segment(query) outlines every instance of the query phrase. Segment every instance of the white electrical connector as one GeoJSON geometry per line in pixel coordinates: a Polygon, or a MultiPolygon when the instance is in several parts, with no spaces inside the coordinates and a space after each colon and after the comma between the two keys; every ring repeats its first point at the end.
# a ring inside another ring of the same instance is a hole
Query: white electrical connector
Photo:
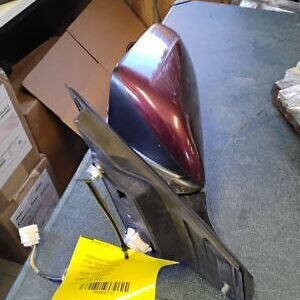
{"type": "Polygon", "coordinates": [[[98,164],[93,164],[88,167],[87,172],[91,177],[94,181],[95,180],[102,177],[103,175],[103,171],[102,167],[98,164]]]}
{"type": "Polygon", "coordinates": [[[20,228],[19,230],[19,234],[21,239],[21,243],[26,247],[30,247],[39,244],[40,237],[39,235],[38,226],[35,224],[32,225],[20,228]]]}
{"type": "Polygon", "coordinates": [[[225,282],[221,290],[221,293],[226,296],[230,290],[230,286],[226,283],[225,282]]]}
{"type": "Polygon", "coordinates": [[[141,238],[138,232],[136,232],[133,228],[129,228],[128,227],[127,232],[124,238],[124,241],[129,248],[139,252],[145,253],[153,251],[149,244],[145,243],[141,238]]]}
{"type": "Polygon", "coordinates": [[[35,258],[37,249],[37,245],[39,244],[40,239],[38,227],[36,224],[33,224],[19,229],[19,233],[22,245],[26,247],[32,247],[32,250],[30,255],[29,260],[30,265],[35,272],[37,274],[41,277],[48,280],[52,282],[58,283],[62,282],[62,277],[55,277],[51,275],[47,275],[47,274],[41,271],[40,271],[35,262],[35,258]]]}

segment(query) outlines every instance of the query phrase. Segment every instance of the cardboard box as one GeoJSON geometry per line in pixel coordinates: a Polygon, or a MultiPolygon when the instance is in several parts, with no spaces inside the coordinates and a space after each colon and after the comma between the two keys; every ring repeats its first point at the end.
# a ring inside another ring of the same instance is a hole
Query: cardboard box
{"type": "Polygon", "coordinates": [[[77,168],[87,148],[78,135],[71,130],[51,111],[29,92],[23,88],[22,83],[27,74],[32,70],[51,48],[59,38],[55,37],[47,41],[14,66],[10,79],[17,95],[21,111],[27,122],[36,143],[40,152],[46,155],[52,168],[57,184],[57,189],[60,195],[62,194],[77,168]]]}
{"type": "Polygon", "coordinates": [[[18,206],[16,210],[10,219],[14,225],[18,228],[33,224],[37,224],[40,229],[44,226],[49,217],[59,201],[59,197],[56,189],[55,180],[49,163],[46,157],[43,156],[40,162],[32,172],[26,181],[12,199],[18,206]]]}
{"type": "MultiPolygon", "coordinates": [[[[36,98],[32,97],[33,99],[30,104],[31,105],[26,107],[22,111],[33,135],[40,152],[46,154],[52,168],[57,185],[57,190],[60,196],[62,195],[78,167],[83,157],[87,150],[87,147],[83,140],[68,127],[52,112],[39,101],[36,98]]],[[[19,98],[22,99],[22,94],[19,98]]]]}
{"type": "MultiPolygon", "coordinates": [[[[17,96],[23,91],[23,84],[22,84],[24,79],[34,68],[47,53],[53,46],[57,41],[60,37],[55,36],[46,41],[39,46],[17,63],[13,67],[12,72],[9,76],[9,79],[12,85],[17,96]]],[[[28,92],[29,98],[28,96],[28,101],[31,102],[30,94],[28,92]]],[[[21,102],[26,102],[25,100],[21,102]]]]}
{"type": "Polygon", "coordinates": [[[1,139],[0,148],[0,214],[8,205],[9,199],[14,195],[15,191],[19,188],[29,175],[39,160],[39,153],[25,120],[19,110],[16,96],[10,83],[3,71],[0,71],[0,141],[1,139]]]}
{"type": "Polygon", "coordinates": [[[1,243],[0,252],[0,257],[23,264],[30,252],[30,249],[26,249],[21,245],[19,237],[18,232],[14,225],[11,223],[10,218],[14,212],[17,207],[16,203],[10,202],[8,207],[0,214],[0,245],[1,243]]]}
{"type": "Polygon", "coordinates": [[[20,188],[16,192],[9,202],[9,206],[0,214],[0,256],[22,264],[25,260],[29,252],[21,245],[19,235],[16,227],[20,227],[36,223],[41,230],[49,218],[59,200],[59,197],[56,191],[55,184],[52,175],[52,170],[46,157],[43,154],[40,161],[20,188]]]}
{"type": "Polygon", "coordinates": [[[93,0],[87,7],[68,28],[67,30],[74,39],[87,50],[90,55],[98,62],[110,73],[111,73],[115,66],[124,54],[129,43],[136,40],[145,32],[146,28],[123,0],[93,0]]]}
{"type": "Polygon", "coordinates": [[[28,90],[55,113],[71,128],[75,130],[73,122],[78,113],[76,107],[73,103],[65,85],[71,86],[88,99],[101,115],[106,115],[107,100],[108,96],[109,75],[107,71],[100,65],[66,32],[41,61],[25,79],[23,83],[28,90]]]}
{"type": "Polygon", "coordinates": [[[40,100],[49,108],[66,124],[72,129],[76,131],[73,121],[78,114],[75,106],[72,102],[65,85],[69,85],[79,92],[82,96],[86,98],[89,102],[102,117],[106,118],[111,73],[115,65],[125,53],[128,43],[137,39],[147,29],[134,14],[123,0],[113,0],[109,1],[101,0],[94,0],[88,6],[79,16],[47,54],[25,79],[23,82],[24,87],[40,100]]]}

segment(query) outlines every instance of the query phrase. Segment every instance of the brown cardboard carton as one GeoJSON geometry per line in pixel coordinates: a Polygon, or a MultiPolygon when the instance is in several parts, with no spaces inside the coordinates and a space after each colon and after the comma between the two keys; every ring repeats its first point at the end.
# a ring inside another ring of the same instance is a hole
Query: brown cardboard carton
{"type": "Polygon", "coordinates": [[[86,146],[79,136],[71,130],[51,111],[47,107],[31,94],[23,88],[22,83],[27,74],[32,70],[51,48],[59,38],[54,37],[47,41],[14,66],[10,79],[15,90],[20,105],[20,109],[27,122],[36,143],[40,152],[46,155],[53,170],[57,185],[57,189],[60,195],[62,194],[77,168],[86,150],[86,146]]]}
{"type": "Polygon", "coordinates": [[[47,170],[48,173],[55,187],[56,187],[56,181],[50,164],[45,154],[40,154],[40,160],[38,164],[35,167],[27,178],[25,182],[19,187],[15,194],[11,197],[10,202],[14,202],[18,205],[21,203],[25,196],[36,181],[36,180],[43,171],[43,170],[47,170]]]}
{"type": "Polygon", "coordinates": [[[42,156],[40,162],[32,172],[26,181],[10,201],[15,202],[18,206],[16,210],[10,219],[17,228],[23,227],[28,225],[37,224],[40,229],[44,226],[49,217],[59,201],[59,197],[57,192],[55,178],[53,177],[53,173],[49,163],[46,157],[42,156]]]}
{"type": "Polygon", "coordinates": [[[0,148],[0,214],[7,206],[9,200],[26,179],[29,175],[39,160],[39,153],[25,120],[20,112],[15,94],[11,85],[8,79],[3,71],[0,71],[0,141],[1,139],[0,148]]]}
{"type": "Polygon", "coordinates": [[[47,54],[34,69],[25,79],[23,83],[26,88],[35,96],[39,99],[56,114],[66,124],[75,131],[75,127],[73,121],[78,114],[75,106],[72,102],[66,86],[67,85],[72,87],[89,100],[100,115],[105,116],[107,107],[108,96],[109,76],[108,72],[91,57],[70,35],[66,32],[50,50],[47,54]]]}
{"type": "Polygon", "coordinates": [[[14,196],[10,199],[8,207],[0,214],[0,256],[20,263],[24,262],[29,252],[21,245],[19,235],[16,227],[20,227],[30,225],[33,223],[38,224],[40,230],[49,218],[59,199],[56,189],[52,171],[47,158],[43,155],[41,155],[41,160],[28,177],[24,183],[16,192],[14,196]]]}
{"type": "MultiPolygon", "coordinates": [[[[87,149],[85,144],[82,139],[69,128],[52,112],[38,100],[32,96],[33,100],[30,106],[24,107],[22,111],[38,146],[41,153],[45,153],[51,165],[57,185],[57,190],[60,195],[63,193],[77,169],[87,149]]],[[[22,94],[20,98],[22,100],[22,94]]]]}
{"type": "Polygon", "coordinates": [[[57,41],[60,37],[53,37],[43,43],[29,54],[26,56],[15,65],[14,64],[12,72],[9,76],[9,79],[12,85],[17,96],[21,92],[23,88],[22,83],[24,79],[47,53],[51,48],[57,41]]]}
{"type": "Polygon", "coordinates": [[[68,28],[67,30],[74,38],[81,45],[109,72],[111,72],[120,59],[125,54],[127,46],[130,42],[135,41],[142,35],[146,28],[143,24],[135,15],[123,0],[112,0],[108,1],[104,0],[93,0],[87,7],[68,28]]]}
{"type": "Polygon", "coordinates": [[[143,32],[146,28],[134,14],[123,0],[94,0],[88,6],[78,17],[65,33],[40,62],[28,75],[23,82],[24,87],[29,91],[49,108],[66,124],[76,132],[73,121],[77,114],[75,106],[72,102],[65,85],[71,86],[90,102],[93,107],[102,117],[106,118],[111,73],[115,65],[125,53],[128,43],[137,39],[143,32]]]}
{"type": "Polygon", "coordinates": [[[17,204],[14,202],[10,202],[8,206],[0,215],[0,257],[23,264],[25,261],[30,251],[22,246],[20,242],[18,231],[15,226],[11,223],[10,218],[13,213],[17,207],[17,204]]]}

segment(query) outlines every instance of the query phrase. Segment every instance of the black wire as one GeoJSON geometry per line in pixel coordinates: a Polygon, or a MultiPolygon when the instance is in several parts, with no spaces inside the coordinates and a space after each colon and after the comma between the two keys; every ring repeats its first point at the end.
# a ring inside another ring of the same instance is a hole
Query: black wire
{"type": "Polygon", "coordinates": [[[37,250],[36,246],[32,248],[33,253],[31,253],[32,257],[33,260],[37,270],[37,274],[44,279],[45,279],[54,283],[60,284],[62,281],[62,276],[58,277],[59,276],[53,276],[45,273],[41,271],[40,270],[38,266],[36,264],[36,260],[37,250]]]}
{"type": "Polygon", "coordinates": [[[62,281],[62,277],[55,277],[44,273],[40,271],[39,270],[38,275],[41,277],[48,280],[48,281],[52,281],[51,282],[60,284],[62,281]]]}
{"type": "MultiPolygon", "coordinates": [[[[128,248],[124,241],[123,237],[119,229],[117,224],[103,200],[100,195],[97,189],[92,180],[84,180],[88,187],[107,217],[111,223],[120,241],[122,251],[123,251],[126,260],[127,259],[129,258],[128,253],[128,248]]],[[[106,189],[107,187],[105,183],[106,189]]]]}
{"type": "MultiPolygon", "coordinates": [[[[125,259],[129,259],[128,250],[128,248],[124,241],[124,240],[115,220],[109,211],[99,193],[92,180],[84,180],[91,192],[103,210],[107,217],[110,221],[120,241],[122,251],[123,251],[125,259]]],[[[54,283],[58,283],[58,284],[62,282],[62,277],[57,277],[41,272],[38,267],[38,275],[43,278],[54,283]]],[[[106,188],[110,195],[111,197],[111,194],[105,182],[106,181],[103,181],[106,188]]]]}

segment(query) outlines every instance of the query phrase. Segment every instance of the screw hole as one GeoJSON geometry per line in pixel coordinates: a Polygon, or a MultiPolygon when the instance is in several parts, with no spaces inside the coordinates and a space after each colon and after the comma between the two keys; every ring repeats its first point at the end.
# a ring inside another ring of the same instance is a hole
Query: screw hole
{"type": "Polygon", "coordinates": [[[119,190],[117,190],[118,194],[120,198],[127,198],[126,195],[126,194],[119,190]]]}

